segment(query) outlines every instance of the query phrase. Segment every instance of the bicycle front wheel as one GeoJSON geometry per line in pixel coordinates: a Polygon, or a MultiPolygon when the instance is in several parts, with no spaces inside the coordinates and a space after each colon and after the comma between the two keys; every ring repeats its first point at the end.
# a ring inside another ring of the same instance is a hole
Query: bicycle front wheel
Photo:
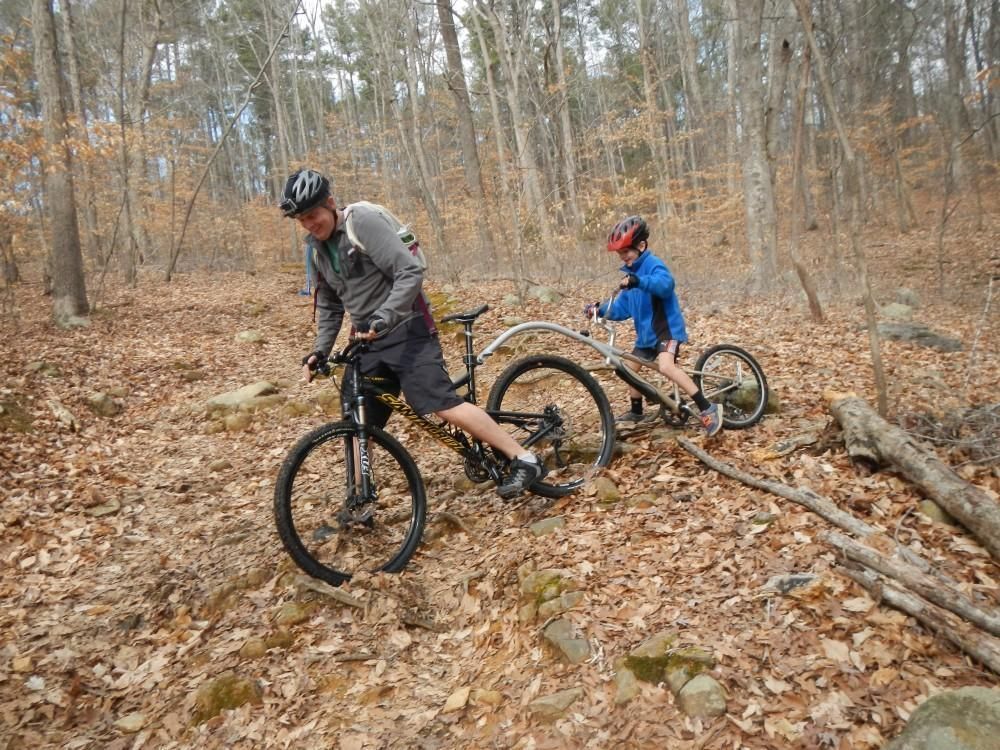
{"type": "Polygon", "coordinates": [[[560,356],[538,355],[515,361],[502,372],[490,391],[486,409],[516,441],[536,454],[549,470],[547,477],[530,488],[533,493],[551,498],[562,497],[576,490],[599,469],[611,461],[615,436],[612,411],[606,395],[596,380],[579,365],[560,356]]]}
{"type": "Polygon", "coordinates": [[[367,470],[371,479],[370,491],[365,496],[359,488],[360,467],[363,462],[358,450],[356,426],[350,422],[338,422],[321,426],[301,438],[289,452],[279,472],[274,499],[274,512],[278,533],[285,548],[296,564],[309,575],[337,586],[359,571],[398,572],[406,565],[420,542],[426,515],[426,502],[424,485],[415,462],[398,441],[377,427],[368,427],[367,470]]]}
{"type": "Polygon", "coordinates": [[[756,424],[763,416],[768,402],[769,390],[762,368],[750,354],[735,345],[722,344],[712,347],[700,355],[691,378],[710,402],[721,404],[723,415],[723,424],[726,429],[744,429],[756,424]]]}

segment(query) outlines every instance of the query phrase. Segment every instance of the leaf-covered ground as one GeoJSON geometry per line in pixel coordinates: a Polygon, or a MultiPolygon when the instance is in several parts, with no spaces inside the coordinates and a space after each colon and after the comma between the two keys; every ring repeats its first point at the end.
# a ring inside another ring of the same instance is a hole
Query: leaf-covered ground
{"type": "MultiPolygon", "coordinates": [[[[403,575],[369,576],[341,588],[364,604],[360,609],[300,586],[275,533],[270,504],[276,472],[292,441],[329,417],[318,405],[306,417],[261,411],[242,432],[213,432],[202,405],[210,397],[262,379],[280,380],[288,397],[305,400],[332,386],[298,383],[298,361],[311,342],[310,302],[297,294],[302,274],[290,270],[143,280],[138,289],[108,288],[89,329],[54,331],[38,285],[17,289],[18,317],[3,320],[0,469],[3,541],[0,622],[0,745],[6,748],[245,748],[880,747],[925,697],[952,686],[995,684],[995,677],[902,614],[871,601],[860,588],[830,571],[835,555],[816,540],[825,523],[800,508],[711,472],[671,441],[638,436],[607,473],[624,495],[611,505],[586,492],[567,501],[504,504],[489,490],[467,488],[443,447],[417,442],[417,461],[430,489],[428,539],[403,575]],[[615,705],[615,660],[663,629],[712,652],[719,661],[712,673],[728,690],[727,716],[704,722],[683,717],[667,689],[648,685],[629,704],[615,705]],[[518,568],[525,563],[570,570],[586,597],[568,616],[591,645],[592,659],[578,667],[564,664],[543,643],[540,624],[519,622],[518,568]],[[258,682],[261,700],[193,726],[197,689],[227,671],[258,682]],[[584,695],[554,724],[533,720],[526,705],[540,696],[577,686],[584,695]],[[798,596],[780,596],[763,588],[769,578],[789,572],[814,572],[820,581],[798,596]],[[248,655],[246,642],[282,633],[274,618],[291,601],[306,615],[261,655],[248,655]],[[125,409],[112,418],[94,415],[85,400],[97,391],[110,393],[125,409]],[[552,514],[565,518],[565,528],[536,538],[527,526],[552,514]],[[252,328],[264,335],[261,344],[238,343],[234,335],[252,328]],[[57,417],[60,405],[80,423],[75,432],[57,417]],[[762,511],[778,516],[770,525],[754,523],[762,511]],[[628,502],[640,493],[653,493],[653,503],[628,502]]],[[[702,443],[712,454],[759,475],[810,487],[916,547],[976,595],[996,603],[998,570],[969,536],[912,512],[919,495],[898,475],[859,475],[836,443],[759,462],[760,449],[831,423],[822,395],[828,388],[875,397],[860,304],[830,306],[828,323],[812,324],[796,292],[760,300],[700,277],[690,257],[681,293],[693,339],[686,359],[714,342],[739,343],[759,357],[783,407],[757,427],[702,443]]],[[[942,353],[899,342],[883,342],[894,418],[929,425],[923,415],[1000,401],[997,303],[983,319],[993,233],[970,235],[947,264],[947,294],[938,296],[931,235],[872,245],[872,277],[882,302],[904,285],[921,295],[915,318],[966,343],[963,352],[942,353]]],[[[458,308],[491,302],[479,329],[483,344],[503,329],[504,318],[545,319],[580,327],[579,305],[606,290],[614,273],[587,285],[558,280],[566,301],[505,307],[501,301],[514,287],[500,282],[443,290],[458,308]]],[[[994,494],[1000,487],[995,469],[967,462],[962,473],[994,494]]],[[[953,464],[967,460],[955,442],[937,446],[953,464]]],[[[620,386],[604,379],[618,411],[627,406],[620,386]]],[[[460,361],[454,338],[444,337],[453,369],[460,361]]],[[[503,363],[495,362],[483,374],[486,389],[503,363]]],[[[571,352],[562,343],[540,340],[531,345],[571,352]]]]}

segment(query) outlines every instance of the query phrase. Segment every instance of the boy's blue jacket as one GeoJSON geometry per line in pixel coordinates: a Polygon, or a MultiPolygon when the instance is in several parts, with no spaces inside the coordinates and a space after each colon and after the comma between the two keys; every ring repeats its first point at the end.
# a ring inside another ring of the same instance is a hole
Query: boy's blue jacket
{"type": "Polygon", "coordinates": [[[639,280],[639,287],[621,291],[609,308],[608,301],[600,304],[600,315],[611,320],[633,319],[636,331],[635,347],[648,348],[656,347],[659,342],[672,339],[682,343],[688,340],[683,317],[675,290],[675,281],[666,265],[649,250],[644,250],[631,266],[623,265],[621,271],[627,274],[635,274],[639,280]]]}

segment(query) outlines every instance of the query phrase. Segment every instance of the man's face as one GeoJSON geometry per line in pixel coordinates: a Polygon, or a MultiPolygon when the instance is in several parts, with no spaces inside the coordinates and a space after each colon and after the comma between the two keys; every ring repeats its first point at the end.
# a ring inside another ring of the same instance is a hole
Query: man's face
{"type": "Polygon", "coordinates": [[[336,228],[337,222],[332,198],[327,198],[324,202],[303,213],[296,217],[301,226],[314,237],[318,240],[325,241],[330,237],[336,228]]]}

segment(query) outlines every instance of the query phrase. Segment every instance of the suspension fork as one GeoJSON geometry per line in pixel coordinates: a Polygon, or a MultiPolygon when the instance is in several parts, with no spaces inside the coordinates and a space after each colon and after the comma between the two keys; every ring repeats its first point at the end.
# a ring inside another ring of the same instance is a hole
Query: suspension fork
{"type": "Polygon", "coordinates": [[[349,416],[357,428],[356,436],[349,439],[345,448],[348,455],[347,467],[348,475],[347,479],[349,494],[347,500],[349,507],[356,507],[359,501],[364,502],[373,498],[374,483],[372,477],[369,448],[366,398],[361,387],[362,377],[360,370],[360,362],[356,362],[351,368],[352,391],[354,396],[353,408],[349,416]]]}

